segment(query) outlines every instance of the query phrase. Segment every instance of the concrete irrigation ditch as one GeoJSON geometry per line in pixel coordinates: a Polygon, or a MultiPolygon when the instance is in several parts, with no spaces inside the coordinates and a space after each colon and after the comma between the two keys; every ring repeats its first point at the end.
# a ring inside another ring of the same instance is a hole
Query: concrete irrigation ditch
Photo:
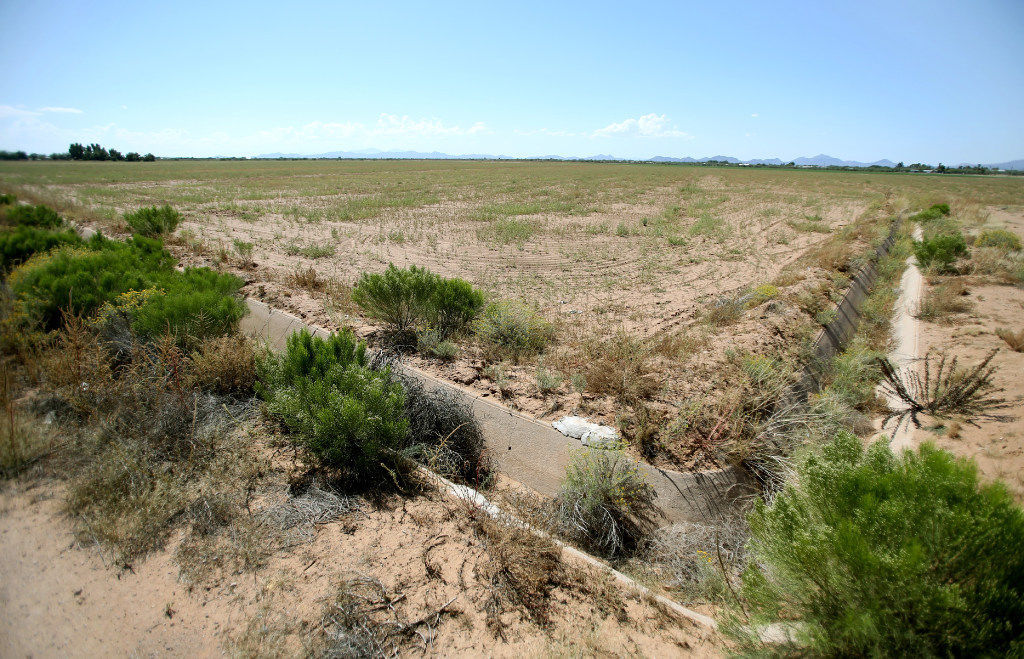
{"type": "MultiPolygon", "coordinates": [[[[446,387],[455,391],[470,403],[479,422],[488,448],[502,473],[546,496],[553,497],[557,494],[573,451],[581,446],[578,440],[568,438],[548,424],[522,414],[454,384],[440,380],[408,365],[401,366],[428,388],[446,387]]],[[[678,472],[641,463],[641,467],[657,494],[656,502],[663,512],[667,523],[710,521],[727,514],[731,498],[751,490],[741,470],[731,467],[707,471],[678,472]]],[[[845,348],[856,332],[861,316],[860,308],[878,278],[877,265],[895,243],[899,223],[897,220],[872,257],[851,280],[850,286],[836,310],[836,317],[824,327],[814,342],[813,359],[805,368],[801,378],[793,389],[792,399],[804,402],[811,393],[819,390],[821,376],[829,361],[845,348]]],[[[260,301],[247,299],[250,313],[242,320],[242,330],[267,342],[273,350],[283,349],[289,335],[304,328],[319,336],[330,335],[326,329],[309,325],[295,315],[275,309],[260,301]]]]}
{"type": "MultiPolygon", "coordinates": [[[[527,416],[407,365],[401,367],[421,381],[426,388],[448,387],[469,401],[479,422],[489,450],[502,473],[548,497],[556,496],[573,451],[581,446],[578,441],[567,437],[548,424],[527,416]]],[[[748,480],[741,471],[733,467],[703,471],[679,472],[641,463],[641,467],[656,492],[656,503],[663,512],[667,523],[692,522],[708,522],[728,514],[731,502],[736,496],[752,492],[748,480]]],[[[878,279],[877,264],[889,251],[895,242],[899,224],[897,219],[873,256],[852,279],[844,298],[837,306],[835,318],[822,329],[815,341],[812,353],[815,357],[805,368],[792,393],[792,399],[802,401],[820,388],[820,379],[829,360],[844,349],[854,335],[861,317],[860,308],[878,279]]],[[[241,322],[241,330],[266,342],[274,350],[284,349],[288,336],[304,328],[319,336],[329,336],[330,330],[309,325],[295,315],[275,309],[260,301],[246,298],[249,313],[241,322]]],[[[79,227],[80,234],[87,238],[96,232],[89,227],[79,227]]]]}

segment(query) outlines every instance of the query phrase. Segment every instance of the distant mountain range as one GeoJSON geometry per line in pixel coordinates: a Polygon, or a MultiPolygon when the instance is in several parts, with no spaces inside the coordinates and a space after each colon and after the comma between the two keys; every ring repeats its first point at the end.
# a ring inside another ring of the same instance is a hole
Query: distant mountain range
{"type": "MultiPolygon", "coordinates": [[[[408,151],[383,151],[374,149],[355,151],[335,151],[316,154],[276,153],[262,154],[254,157],[264,159],[282,158],[309,159],[323,158],[328,159],[466,159],[497,160],[515,159],[605,161],[628,161],[632,159],[619,158],[609,154],[598,154],[586,157],[569,157],[557,155],[549,155],[530,158],[520,158],[503,155],[479,154],[467,154],[455,155],[434,151],[430,152],[408,151]]],[[[869,167],[873,166],[892,167],[897,163],[887,159],[870,162],[844,160],[823,154],[810,157],[801,157],[786,161],[776,158],[743,160],[730,156],[720,155],[701,158],[662,156],[654,156],[640,161],[654,162],[702,163],[712,161],[752,165],[781,165],[792,161],[796,166],[815,167],[869,167]]],[[[1024,170],[1024,160],[1014,160],[1008,162],[984,165],[991,168],[1009,170],[1024,170]]],[[[976,163],[962,163],[962,165],[972,165],[976,163]]]]}

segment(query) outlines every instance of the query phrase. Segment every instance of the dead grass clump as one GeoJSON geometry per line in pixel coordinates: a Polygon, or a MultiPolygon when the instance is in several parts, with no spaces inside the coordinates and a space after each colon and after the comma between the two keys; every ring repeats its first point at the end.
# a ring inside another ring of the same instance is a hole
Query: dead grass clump
{"type": "Polygon", "coordinates": [[[1011,253],[995,247],[977,247],[971,251],[969,265],[971,274],[992,279],[998,283],[1014,285],[1024,281],[1024,262],[1018,253],[1011,253]]]}
{"type": "Polygon", "coordinates": [[[602,340],[593,340],[586,343],[583,348],[587,363],[585,379],[588,388],[594,393],[611,395],[620,401],[627,403],[648,399],[658,391],[659,383],[651,363],[653,348],[650,344],[619,329],[614,335],[602,340]]]}
{"type": "Polygon", "coordinates": [[[193,353],[190,358],[190,385],[218,394],[245,398],[253,396],[256,377],[256,351],[252,341],[243,335],[239,334],[205,339],[193,353]]]}
{"type": "Polygon", "coordinates": [[[973,306],[967,297],[970,292],[966,284],[959,279],[954,278],[930,289],[918,312],[917,317],[921,319],[933,322],[949,322],[952,315],[969,312],[973,306]]]}
{"type": "Polygon", "coordinates": [[[47,452],[54,442],[49,424],[17,407],[14,400],[14,378],[9,365],[4,363],[0,375],[0,477],[6,478],[15,476],[47,452]]]}
{"type": "Polygon", "coordinates": [[[746,544],[749,534],[745,518],[738,516],[725,519],[717,524],[682,523],[663,529],[652,539],[645,558],[659,572],[666,574],[666,584],[673,592],[675,599],[684,603],[724,603],[728,598],[730,589],[739,585],[740,576],[746,564],[746,544]]]}
{"type": "Polygon", "coordinates": [[[1014,332],[1007,328],[1000,328],[996,330],[996,334],[1013,350],[1017,352],[1024,352],[1024,329],[1014,332]]]}
{"type": "Polygon", "coordinates": [[[502,631],[501,613],[509,607],[517,608],[532,618],[537,624],[546,625],[548,617],[548,603],[551,590],[559,583],[562,569],[560,559],[561,551],[552,541],[524,528],[514,521],[495,519],[477,510],[471,518],[474,531],[483,539],[488,558],[483,577],[490,582],[492,589],[491,597],[486,605],[488,625],[497,637],[502,631]]]}
{"type": "Polygon", "coordinates": [[[993,384],[992,377],[997,367],[989,364],[999,349],[995,349],[983,360],[972,368],[959,368],[957,356],[950,359],[944,352],[937,355],[929,352],[922,361],[922,369],[906,369],[899,371],[885,358],[879,360],[884,379],[882,387],[886,395],[903,403],[903,409],[891,410],[885,421],[895,418],[899,424],[908,418],[919,428],[920,422],[917,415],[924,413],[939,418],[959,417],[967,421],[979,418],[1000,418],[992,412],[1010,406],[1006,400],[996,395],[1002,391],[993,384]]]}
{"type": "Polygon", "coordinates": [[[463,395],[447,387],[437,387],[427,390],[419,379],[403,374],[399,376],[405,393],[404,402],[404,413],[409,422],[409,441],[403,452],[443,476],[480,486],[488,484],[492,475],[493,466],[487,453],[483,435],[470,403],[463,395]]]}
{"type": "Polygon", "coordinates": [[[323,292],[327,290],[329,281],[321,276],[314,267],[310,266],[306,268],[298,268],[288,276],[287,282],[292,286],[304,289],[311,292],[323,292]]]}
{"type": "Polygon", "coordinates": [[[59,455],[60,467],[71,474],[66,507],[78,522],[80,539],[113,547],[122,565],[162,545],[174,525],[201,495],[200,483],[215,482],[220,491],[231,490],[257,462],[250,454],[248,445],[232,431],[240,420],[250,417],[253,406],[191,389],[188,361],[169,336],[152,345],[135,342],[125,356],[111,350],[95,331],[79,319],[68,318],[54,348],[42,358],[41,387],[43,394],[69,410],[62,432],[69,437],[69,447],[59,455]]]}
{"type": "Polygon", "coordinates": [[[701,316],[701,321],[708,325],[721,326],[729,325],[736,322],[742,318],[747,306],[747,300],[740,297],[720,297],[706,309],[701,316]]]}
{"type": "Polygon", "coordinates": [[[847,272],[851,270],[851,265],[855,252],[854,246],[847,237],[839,236],[822,243],[809,251],[805,257],[806,262],[814,266],[830,272],[847,272]]]}

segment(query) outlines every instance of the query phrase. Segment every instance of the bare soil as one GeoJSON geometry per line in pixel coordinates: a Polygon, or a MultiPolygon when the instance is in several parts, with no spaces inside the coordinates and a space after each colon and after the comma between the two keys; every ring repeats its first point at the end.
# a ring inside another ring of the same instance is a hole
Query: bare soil
{"type": "Polygon", "coordinates": [[[294,656],[325,650],[325,615],[340,590],[355,582],[380,584],[386,594],[371,619],[412,625],[397,647],[402,655],[476,656],[627,655],[656,656],[718,656],[724,644],[716,634],[668,612],[654,602],[622,590],[608,576],[584,565],[561,560],[543,611],[494,602],[495,588],[486,539],[471,529],[473,514],[465,504],[431,494],[394,501],[318,526],[312,539],[276,553],[268,564],[254,572],[223,574],[197,584],[180,579],[173,552],[178,541],[125,569],[111,565],[100,547],[77,542],[72,523],[62,515],[60,482],[49,480],[8,483],[0,499],[0,563],[4,576],[0,591],[0,651],[3,656],[217,656],[226,652],[241,656],[294,656]]]}

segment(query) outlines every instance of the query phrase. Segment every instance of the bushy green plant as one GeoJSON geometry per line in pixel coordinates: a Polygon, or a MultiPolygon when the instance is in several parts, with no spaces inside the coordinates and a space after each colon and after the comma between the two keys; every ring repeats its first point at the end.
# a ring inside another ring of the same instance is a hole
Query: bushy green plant
{"type": "Polygon", "coordinates": [[[237,294],[243,283],[241,279],[231,274],[219,273],[206,268],[188,268],[184,272],[170,271],[153,278],[154,285],[159,290],[132,314],[132,328],[140,336],[151,339],[169,332],[178,339],[178,343],[185,347],[195,347],[206,338],[226,335],[235,331],[239,322],[246,312],[246,305],[237,294]]]}
{"type": "Polygon", "coordinates": [[[935,204],[923,211],[918,212],[909,218],[913,221],[926,222],[937,219],[943,216],[948,216],[951,211],[949,204],[944,203],[935,204]]]}
{"type": "Polygon", "coordinates": [[[47,251],[61,245],[73,245],[82,243],[79,237],[73,230],[55,231],[31,226],[18,226],[10,230],[0,232],[0,270],[5,271],[22,262],[34,254],[47,251]]]}
{"type": "Polygon", "coordinates": [[[124,219],[133,232],[146,236],[154,237],[172,233],[181,222],[181,214],[168,205],[160,207],[141,208],[125,214],[124,219]]]}
{"type": "Polygon", "coordinates": [[[4,218],[4,222],[11,225],[53,229],[63,225],[63,219],[54,211],[48,207],[41,205],[34,206],[28,205],[16,205],[6,211],[4,218]]]}
{"type": "Polygon", "coordinates": [[[933,266],[942,271],[953,271],[953,265],[957,258],[966,257],[968,254],[967,245],[961,233],[936,236],[919,241],[914,241],[913,250],[918,266],[924,268],[933,266]]]}
{"type": "Polygon", "coordinates": [[[607,557],[614,557],[637,548],[657,528],[657,519],[661,514],[655,504],[655,491],[645,478],[637,462],[629,458],[619,449],[586,448],[576,452],[567,468],[556,502],[557,510],[557,525],[560,533],[589,550],[607,557]]]}
{"type": "Polygon", "coordinates": [[[401,334],[406,334],[418,328],[429,328],[437,332],[438,338],[443,340],[463,329],[478,313],[484,302],[483,294],[466,281],[457,278],[449,279],[441,277],[424,268],[416,266],[400,269],[391,264],[384,273],[363,273],[352,292],[352,298],[369,316],[385,322],[391,331],[401,334]]]}
{"type": "Polygon", "coordinates": [[[990,247],[1002,250],[1008,252],[1021,250],[1022,246],[1020,238],[1012,232],[1004,229],[990,229],[982,232],[978,237],[974,244],[977,247],[990,247]]]}
{"type": "Polygon", "coordinates": [[[293,434],[293,440],[322,465],[342,470],[354,480],[361,480],[378,472],[380,466],[390,461],[391,452],[399,449],[408,432],[408,422],[403,415],[404,396],[401,385],[394,381],[388,368],[377,370],[369,368],[364,344],[357,341],[351,332],[342,332],[323,339],[304,330],[289,337],[285,352],[279,355],[268,354],[259,364],[260,381],[256,388],[267,404],[268,411],[280,420],[293,434]]]}
{"type": "Polygon", "coordinates": [[[173,260],[159,241],[136,236],[126,242],[113,241],[97,236],[82,245],[60,247],[48,253],[35,256],[14,270],[9,279],[11,290],[27,315],[46,329],[54,329],[61,324],[64,314],[91,316],[107,305],[114,305],[113,312],[123,314],[137,334],[149,340],[170,331],[182,346],[191,346],[207,337],[222,335],[234,330],[245,311],[245,305],[236,295],[243,282],[233,275],[217,273],[205,268],[191,268],[179,273],[173,267],[173,260]],[[114,304],[125,293],[147,291],[147,295],[128,304],[114,304]]]}
{"type": "Polygon", "coordinates": [[[484,343],[488,350],[498,356],[506,356],[516,359],[541,352],[554,336],[553,326],[535,311],[521,302],[509,300],[494,301],[487,305],[473,324],[473,330],[484,343]]]}
{"type": "Polygon", "coordinates": [[[10,205],[16,203],[16,198],[13,194],[4,193],[0,195],[0,205],[10,205]]]}
{"type": "Polygon", "coordinates": [[[436,329],[442,339],[449,337],[463,330],[477,316],[484,303],[484,295],[467,281],[457,278],[438,278],[435,288],[429,300],[427,311],[427,323],[436,329]]]}
{"type": "Polygon", "coordinates": [[[30,316],[48,330],[59,326],[65,311],[74,315],[91,316],[105,303],[130,290],[144,290],[152,283],[145,275],[150,272],[171,269],[173,261],[159,242],[139,237],[127,242],[112,241],[96,236],[84,245],[60,247],[48,253],[36,255],[14,270],[8,280],[12,292],[30,316]]]}
{"type": "Polygon", "coordinates": [[[788,655],[833,656],[1015,656],[1024,650],[1024,517],[1001,484],[980,485],[975,465],[927,444],[918,451],[895,456],[883,440],[865,450],[856,436],[842,433],[818,454],[809,455],[798,464],[796,475],[770,505],[759,503],[750,516],[752,558],[744,575],[743,595],[750,619],[732,630],[754,652],[772,651],[788,655]],[[759,627],[783,618],[788,621],[795,642],[767,649],[755,636],[759,627]]]}

